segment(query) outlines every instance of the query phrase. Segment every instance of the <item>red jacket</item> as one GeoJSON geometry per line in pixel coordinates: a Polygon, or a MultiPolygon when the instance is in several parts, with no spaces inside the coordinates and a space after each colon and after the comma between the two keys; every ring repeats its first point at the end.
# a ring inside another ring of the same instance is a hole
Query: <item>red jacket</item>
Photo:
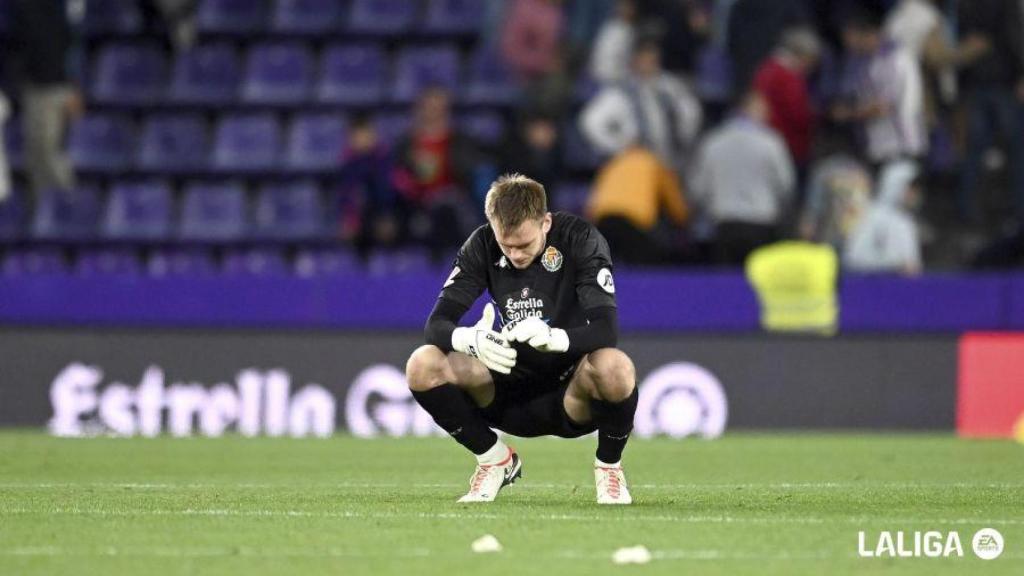
{"type": "Polygon", "coordinates": [[[770,109],[770,125],[780,133],[786,143],[796,164],[805,164],[809,158],[814,129],[814,116],[806,81],[801,73],[784,65],[777,57],[771,57],[762,64],[755,77],[754,88],[765,97],[770,109]]]}

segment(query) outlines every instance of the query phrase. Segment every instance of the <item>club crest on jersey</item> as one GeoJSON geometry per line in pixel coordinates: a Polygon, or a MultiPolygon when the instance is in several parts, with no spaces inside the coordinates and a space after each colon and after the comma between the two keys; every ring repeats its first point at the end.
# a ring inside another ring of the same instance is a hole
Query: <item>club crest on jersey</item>
{"type": "Polygon", "coordinates": [[[561,252],[553,246],[549,246],[545,251],[541,259],[542,264],[545,269],[550,272],[557,272],[562,266],[564,258],[561,252]]]}

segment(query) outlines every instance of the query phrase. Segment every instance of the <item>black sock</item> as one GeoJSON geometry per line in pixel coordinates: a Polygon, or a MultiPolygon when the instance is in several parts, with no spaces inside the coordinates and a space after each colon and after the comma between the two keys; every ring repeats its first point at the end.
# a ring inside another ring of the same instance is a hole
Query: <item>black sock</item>
{"type": "Polygon", "coordinates": [[[413,397],[433,418],[437,424],[447,432],[458,442],[477,455],[483,454],[496,443],[497,437],[477,412],[473,403],[467,394],[454,385],[446,383],[424,392],[412,391],[413,397]]]}
{"type": "Polygon", "coordinates": [[[619,462],[633,427],[633,423],[638,401],[638,392],[635,386],[631,395],[621,402],[614,403],[596,400],[592,401],[596,417],[599,425],[598,444],[596,455],[597,459],[604,463],[611,464],[619,462]]]}

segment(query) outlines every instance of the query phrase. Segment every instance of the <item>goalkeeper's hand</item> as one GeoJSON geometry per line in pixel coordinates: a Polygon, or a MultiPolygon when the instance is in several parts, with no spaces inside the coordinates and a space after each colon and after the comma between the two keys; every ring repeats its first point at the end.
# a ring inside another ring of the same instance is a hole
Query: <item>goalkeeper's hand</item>
{"type": "Polygon", "coordinates": [[[493,304],[489,303],[484,308],[481,319],[472,327],[460,327],[455,329],[452,334],[452,346],[454,350],[468,355],[481,361],[488,369],[504,374],[509,374],[516,361],[517,350],[512,349],[507,340],[503,335],[493,330],[494,318],[495,314],[493,304]]]}
{"type": "Polygon", "coordinates": [[[569,339],[565,330],[551,327],[539,317],[529,317],[516,324],[511,330],[502,332],[510,342],[523,342],[540,351],[558,353],[566,352],[569,347],[569,339]]]}

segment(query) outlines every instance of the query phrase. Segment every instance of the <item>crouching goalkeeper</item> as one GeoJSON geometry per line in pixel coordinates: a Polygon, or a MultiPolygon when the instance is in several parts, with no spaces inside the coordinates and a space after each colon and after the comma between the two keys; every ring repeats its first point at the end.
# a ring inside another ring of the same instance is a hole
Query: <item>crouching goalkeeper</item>
{"type": "Polygon", "coordinates": [[[521,175],[507,175],[493,183],[484,202],[488,223],[477,229],[463,245],[426,325],[426,344],[415,350],[407,362],[406,375],[414,398],[452,438],[474,454],[478,462],[467,493],[458,502],[488,502],[521,475],[522,461],[517,452],[497,437],[492,428],[520,438],[547,435],[572,438],[598,431],[594,471],[598,504],[628,504],[632,501],[620,461],[631,431],[637,402],[634,366],[628,356],[616,348],[618,328],[615,290],[608,244],[594,226],[568,213],[548,213],[543,185],[521,175]],[[493,299],[474,326],[458,327],[458,322],[486,288],[493,299]]]}

